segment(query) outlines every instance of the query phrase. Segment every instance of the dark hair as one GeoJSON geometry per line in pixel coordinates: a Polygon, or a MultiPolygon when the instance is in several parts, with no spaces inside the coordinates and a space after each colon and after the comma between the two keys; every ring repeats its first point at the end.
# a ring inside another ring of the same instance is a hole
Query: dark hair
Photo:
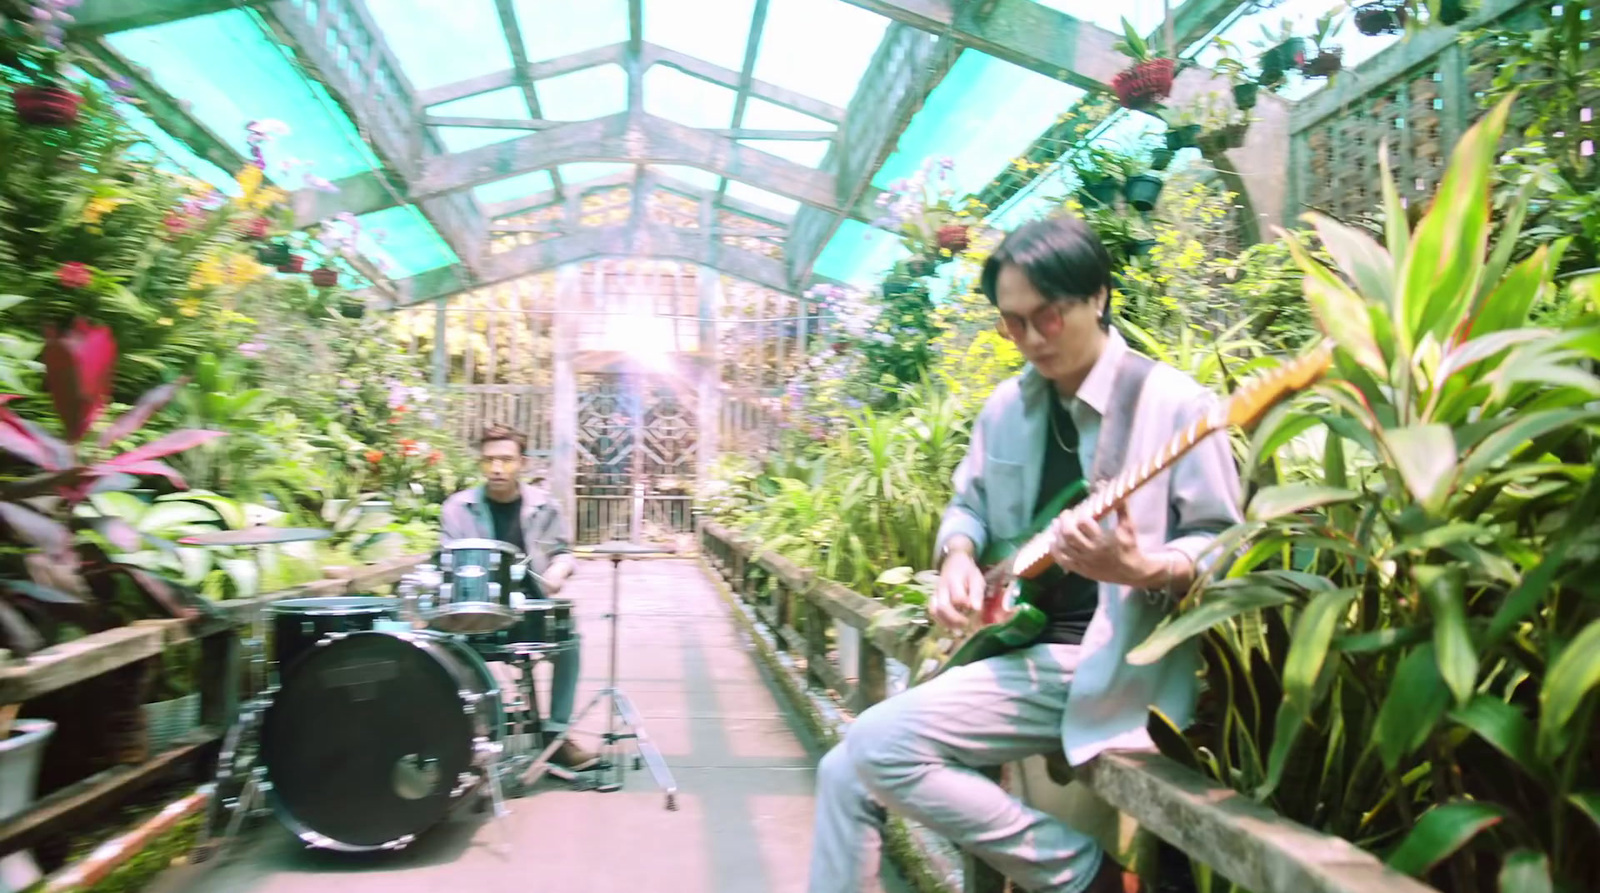
{"type": "Polygon", "coordinates": [[[511,441],[517,445],[519,454],[527,453],[527,439],[525,435],[512,427],[496,423],[491,423],[485,426],[478,440],[478,449],[482,449],[488,443],[498,441],[511,441]]]}
{"type": "Polygon", "coordinates": [[[1079,218],[1064,215],[1028,222],[1009,233],[987,259],[981,274],[981,289],[991,303],[998,306],[997,285],[1001,270],[1007,265],[1016,266],[1047,301],[1070,301],[1085,302],[1104,289],[1107,298],[1100,320],[1103,329],[1110,326],[1110,295],[1113,285],[1113,261],[1097,234],[1079,218]]]}

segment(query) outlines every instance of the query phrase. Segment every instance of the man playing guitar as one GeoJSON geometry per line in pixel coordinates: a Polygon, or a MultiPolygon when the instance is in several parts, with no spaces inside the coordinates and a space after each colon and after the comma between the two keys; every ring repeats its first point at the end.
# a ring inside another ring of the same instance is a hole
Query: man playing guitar
{"type": "MultiPolygon", "coordinates": [[[[914,818],[1034,893],[1106,893],[1123,890],[1121,870],[1091,838],[1018,801],[980,771],[1037,754],[1060,754],[1078,766],[1105,749],[1153,747],[1144,728],[1152,705],[1183,726],[1191,719],[1197,694],[1198,653],[1193,643],[1148,666],[1129,665],[1124,657],[1152,631],[1196,575],[1196,561],[1215,535],[1240,520],[1238,475],[1226,436],[1208,438],[1122,501],[1108,526],[1062,514],[1051,524],[1053,568],[1039,603],[1048,619],[1042,635],[1021,649],[952,668],[863,712],[818,767],[816,820],[809,891],[843,893],[876,889],[885,809],[914,818]]],[[[1147,457],[1209,409],[1216,399],[1185,373],[1134,354],[1110,324],[1111,259],[1094,233],[1077,218],[1060,217],[1022,225],[1003,240],[982,269],[981,289],[1000,312],[999,330],[1017,345],[1029,366],[994,390],[974,424],[969,450],[954,474],[954,496],[944,515],[935,546],[939,580],[930,611],[936,622],[959,631],[984,602],[986,583],[978,562],[987,545],[1025,535],[1036,512],[1084,477],[1102,481],[1120,471],[1123,456],[1147,457]]]]}

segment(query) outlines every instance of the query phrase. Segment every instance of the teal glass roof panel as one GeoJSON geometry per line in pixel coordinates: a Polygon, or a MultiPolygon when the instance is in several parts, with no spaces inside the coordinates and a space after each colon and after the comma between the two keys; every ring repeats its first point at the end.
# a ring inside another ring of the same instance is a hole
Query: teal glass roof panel
{"type": "Polygon", "coordinates": [[[752,96],[747,101],[743,120],[741,126],[746,128],[796,130],[813,130],[821,132],[833,132],[837,127],[827,121],[752,96]]]}
{"type": "Polygon", "coordinates": [[[771,0],[753,77],[841,107],[847,106],[875,53],[890,20],[839,0],[771,0]]]}
{"type": "Polygon", "coordinates": [[[478,187],[473,190],[474,197],[481,203],[495,203],[514,200],[540,193],[550,192],[553,188],[553,181],[549,171],[536,171],[531,173],[511,177],[478,187]]]}
{"type": "MultiPolygon", "coordinates": [[[[1317,19],[1327,12],[1331,5],[1324,0],[1287,0],[1279,6],[1242,15],[1220,32],[1219,36],[1234,45],[1233,53],[1242,54],[1243,60],[1253,71],[1261,53],[1276,42],[1286,20],[1294,35],[1307,38],[1308,52],[1315,52],[1309,41],[1315,32],[1317,19]]],[[[1347,13],[1336,20],[1335,29],[1324,43],[1342,48],[1342,72],[1334,77],[1352,77],[1350,70],[1403,39],[1404,35],[1365,35],[1355,28],[1347,13]]],[[[1295,102],[1317,92],[1331,82],[1326,79],[1306,79],[1294,71],[1288,74],[1288,83],[1278,94],[1295,102]]],[[[1208,44],[1194,56],[1198,63],[1210,67],[1225,54],[1213,44],[1208,44]]]]}
{"type": "MultiPolygon", "coordinates": [[[[1163,0],[1121,0],[1115,3],[1095,2],[1088,0],[1032,0],[1040,5],[1048,7],[1121,35],[1122,31],[1121,21],[1124,16],[1140,35],[1148,37],[1162,22],[1164,17],[1163,0]]],[[[1173,12],[1177,11],[1181,4],[1173,3],[1173,12]]]]}
{"type": "Polygon", "coordinates": [[[868,290],[876,288],[896,261],[908,255],[897,235],[847,218],[840,226],[838,230],[820,254],[813,269],[816,274],[841,281],[868,290]]]}
{"type": "Polygon", "coordinates": [[[725,194],[732,198],[748,202],[783,214],[792,215],[798,210],[800,203],[796,201],[738,181],[729,180],[725,194]]]}
{"type": "Polygon", "coordinates": [[[627,73],[618,65],[608,64],[540,80],[535,85],[544,119],[560,121],[577,121],[593,119],[619,113],[627,109],[627,73]]]}
{"type": "MultiPolygon", "coordinates": [[[[515,119],[532,117],[523,92],[518,88],[507,88],[431,107],[427,113],[436,116],[515,119]]],[[[528,135],[530,131],[517,129],[445,126],[431,128],[449,152],[459,152],[528,135]]]]}
{"type": "Polygon", "coordinates": [[[746,139],[738,141],[743,145],[814,168],[820,166],[831,144],[825,140],[784,140],[746,139]]]}
{"type": "Polygon", "coordinates": [[[401,278],[458,262],[457,257],[416,208],[408,206],[388,209],[356,217],[362,228],[357,240],[357,250],[372,260],[383,272],[392,277],[401,278]]]}
{"type": "Polygon", "coordinates": [[[366,4],[386,43],[395,54],[406,77],[418,89],[428,89],[507,69],[512,66],[510,53],[493,0],[381,0],[366,4]]]}
{"type": "Polygon", "coordinates": [[[601,162],[583,162],[562,165],[558,167],[559,174],[566,184],[581,184],[633,170],[634,165],[623,163],[601,162]]]}
{"type": "Polygon", "coordinates": [[[106,38],[113,48],[149,71],[154,82],[167,92],[188,102],[191,114],[244,156],[249,156],[245,129],[251,121],[280,121],[285,127],[265,148],[270,174],[276,174],[285,162],[297,162],[297,171],[332,180],[371,170],[377,162],[354,127],[322,87],[302,77],[253,11],[232,10],[113,34],[106,38]]]}
{"type": "Polygon", "coordinates": [[[695,167],[676,165],[650,165],[648,169],[678,184],[685,185],[708,191],[716,189],[721,178],[717,174],[695,167]]]}
{"type": "Polygon", "coordinates": [[[646,112],[687,126],[701,128],[727,128],[731,123],[737,95],[734,90],[693,77],[671,68],[656,65],[644,73],[643,80],[643,99],[646,112]]]}
{"type": "Polygon", "coordinates": [[[685,53],[734,71],[741,69],[756,0],[645,0],[642,7],[643,40],[670,49],[685,53]]]}
{"type": "Polygon", "coordinates": [[[962,54],[911,121],[898,143],[898,150],[890,156],[871,182],[883,190],[896,180],[913,176],[930,159],[951,158],[950,184],[958,196],[979,191],[1086,93],[1078,88],[969,49],[962,54]]]}
{"type": "MultiPolygon", "coordinates": [[[[536,62],[623,42],[628,39],[628,0],[513,0],[528,58],[536,62]]],[[[441,0],[441,5],[453,4],[453,0],[441,0]]]]}
{"type": "MultiPolygon", "coordinates": [[[[236,196],[242,192],[232,172],[226,171],[190,150],[186,145],[166,132],[137,106],[127,102],[118,102],[117,108],[124,121],[148,142],[143,146],[134,148],[133,152],[140,157],[151,158],[160,168],[175,173],[193,177],[209,184],[225,194],[236,196]]],[[[101,91],[110,94],[109,88],[100,79],[89,77],[101,91]]]]}

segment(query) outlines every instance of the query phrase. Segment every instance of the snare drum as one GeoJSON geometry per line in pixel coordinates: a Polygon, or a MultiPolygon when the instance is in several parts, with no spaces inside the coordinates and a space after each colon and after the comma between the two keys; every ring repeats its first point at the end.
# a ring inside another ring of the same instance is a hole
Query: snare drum
{"type": "Polygon", "coordinates": [[[280,678],[284,678],[299,658],[325,636],[331,633],[346,633],[371,630],[381,621],[394,621],[400,618],[400,603],[398,599],[360,596],[290,598],[271,603],[266,608],[272,619],[272,638],[271,659],[277,665],[280,678]]]}

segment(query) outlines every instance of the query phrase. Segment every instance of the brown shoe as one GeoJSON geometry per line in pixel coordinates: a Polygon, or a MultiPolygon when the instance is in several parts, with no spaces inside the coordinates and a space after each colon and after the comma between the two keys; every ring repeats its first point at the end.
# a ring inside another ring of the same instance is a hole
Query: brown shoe
{"type": "Polygon", "coordinates": [[[1138,875],[1130,872],[1125,872],[1119,864],[1108,855],[1103,855],[1101,864],[1094,878],[1086,889],[1084,893],[1143,893],[1144,888],[1138,875]]]}
{"type": "Polygon", "coordinates": [[[599,761],[598,756],[588,751],[570,739],[565,739],[551,757],[552,761],[561,766],[573,771],[583,771],[595,767],[599,761]]]}

